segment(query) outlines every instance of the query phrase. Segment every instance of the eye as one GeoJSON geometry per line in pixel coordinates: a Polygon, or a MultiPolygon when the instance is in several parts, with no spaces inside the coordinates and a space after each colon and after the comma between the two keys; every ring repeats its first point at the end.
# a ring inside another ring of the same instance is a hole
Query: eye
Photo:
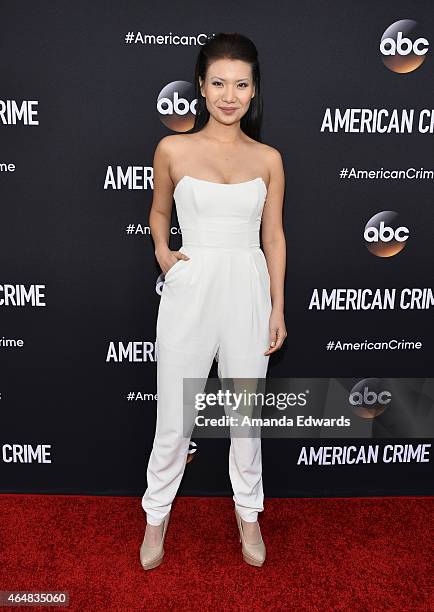
{"type": "MultiPolygon", "coordinates": [[[[216,85],[217,86],[222,84],[222,82],[217,80],[213,80],[215,81],[212,81],[212,85],[216,85]]],[[[247,82],[243,82],[239,84],[241,87],[242,88],[246,88],[248,87],[248,83],[247,82]]]]}

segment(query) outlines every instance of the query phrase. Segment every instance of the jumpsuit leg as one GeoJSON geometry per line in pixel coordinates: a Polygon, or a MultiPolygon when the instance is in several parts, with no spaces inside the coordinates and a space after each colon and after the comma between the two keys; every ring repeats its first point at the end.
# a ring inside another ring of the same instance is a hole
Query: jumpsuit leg
{"type": "MultiPolygon", "coordinates": [[[[258,513],[264,510],[264,497],[262,477],[262,454],[260,433],[255,426],[249,431],[244,425],[242,433],[236,428],[230,428],[231,440],[229,450],[229,474],[233,490],[233,499],[237,510],[242,519],[247,522],[255,522],[258,517],[258,513]]],[[[256,378],[266,378],[269,356],[265,356],[259,351],[256,360],[249,355],[239,358],[233,358],[220,348],[219,355],[218,374],[220,378],[229,379],[234,392],[241,393],[245,391],[258,392],[262,389],[262,385],[257,384],[256,378]]],[[[253,416],[261,416],[252,409],[253,416]]],[[[242,414],[250,412],[248,407],[242,414]]],[[[226,412],[227,416],[232,409],[229,408],[226,412]]]]}
{"type": "MultiPolygon", "coordinates": [[[[263,354],[269,346],[269,320],[272,308],[270,292],[270,279],[262,251],[255,250],[248,253],[247,263],[238,255],[231,259],[228,274],[228,285],[230,294],[235,296],[230,305],[221,331],[218,366],[218,374],[221,379],[230,379],[234,392],[239,393],[245,391],[259,392],[265,390],[265,386],[258,383],[257,379],[266,379],[269,357],[263,354]]],[[[262,478],[262,460],[260,431],[256,426],[249,430],[244,425],[242,435],[237,428],[230,429],[231,439],[229,454],[229,474],[234,494],[233,499],[237,510],[242,519],[247,522],[255,522],[263,508],[264,497],[262,478]]],[[[258,414],[251,406],[247,406],[245,413],[252,412],[254,417],[261,416],[261,410],[258,414]]]]}
{"type": "Polygon", "coordinates": [[[147,470],[147,479],[148,487],[142,498],[142,506],[147,516],[147,522],[153,525],[159,525],[170,510],[183,476],[187,459],[192,428],[193,408],[184,406],[183,387],[183,378],[200,378],[204,380],[202,388],[199,381],[194,383],[196,392],[203,392],[214,355],[212,351],[192,354],[174,351],[157,340],[158,365],[157,370],[157,418],[155,436],[147,470]]]}
{"type": "Polygon", "coordinates": [[[189,256],[190,260],[180,260],[166,273],[157,319],[157,415],[155,435],[147,469],[147,488],[142,498],[142,508],[146,512],[147,522],[153,525],[159,525],[170,510],[184,473],[194,418],[197,414],[188,400],[191,392],[200,392],[204,390],[217,347],[217,326],[214,309],[206,308],[208,301],[213,302],[212,286],[206,291],[201,278],[202,262],[200,250],[192,247],[185,249],[181,247],[181,251],[189,256]],[[188,388],[187,399],[183,394],[183,378],[196,379],[188,388]]]}

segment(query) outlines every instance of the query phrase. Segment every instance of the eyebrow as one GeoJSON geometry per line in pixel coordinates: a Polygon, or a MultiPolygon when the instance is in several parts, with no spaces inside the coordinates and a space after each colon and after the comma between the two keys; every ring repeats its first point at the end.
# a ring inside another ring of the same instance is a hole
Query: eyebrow
{"type": "MultiPolygon", "coordinates": [[[[225,79],[221,77],[216,76],[213,76],[209,78],[216,78],[220,80],[225,81],[225,79]]],[[[238,79],[236,82],[245,80],[249,80],[250,77],[246,77],[242,79],[238,79]]]]}

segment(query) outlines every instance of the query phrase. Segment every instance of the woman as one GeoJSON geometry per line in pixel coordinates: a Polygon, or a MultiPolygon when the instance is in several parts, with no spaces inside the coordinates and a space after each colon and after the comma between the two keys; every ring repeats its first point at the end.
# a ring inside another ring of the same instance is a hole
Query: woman
{"type": "MultiPolygon", "coordinates": [[[[158,143],[154,158],[154,192],[150,221],[156,257],[165,277],[157,320],[157,427],[147,471],[148,487],[142,498],[142,506],[148,519],[140,554],[142,568],[150,569],[160,564],[164,554],[163,544],[172,504],[184,472],[190,439],[183,429],[183,378],[207,378],[214,357],[218,360],[219,377],[265,378],[270,355],[280,349],[287,334],[284,319],[284,284],[286,245],[282,225],[284,174],[281,156],[277,149],[259,142],[261,114],[260,74],[256,48],[252,41],[238,33],[219,33],[200,49],[195,75],[197,110],[194,127],[188,133],[166,136],[158,143]],[[173,197],[176,203],[183,241],[180,251],[170,251],[168,241],[173,197]],[[259,245],[259,231],[262,220],[263,252],[259,245]]],[[[265,549],[257,517],[263,506],[261,440],[257,437],[231,437],[229,472],[234,493],[235,510],[244,560],[252,565],[263,566],[265,549]]]]}

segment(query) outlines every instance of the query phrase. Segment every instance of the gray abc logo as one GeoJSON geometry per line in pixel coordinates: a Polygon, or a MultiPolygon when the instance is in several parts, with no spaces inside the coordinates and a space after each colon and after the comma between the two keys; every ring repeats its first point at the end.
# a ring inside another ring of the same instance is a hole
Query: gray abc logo
{"type": "Polygon", "coordinates": [[[372,419],[382,414],[392,400],[392,396],[391,392],[385,389],[382,379],[374,378],[368,378],[360,381],[354,385],[349,394],[348,401],[354,413],[363,418],[368,419],[372,419]]]}
{"type": "Polygon", "coordinates": [[[355,391],[350,394],[349,399],[350,404],[354,406],[372,406],[377,403],[385,405],[390,403],[392,397],[390,391],[384,390],[378,393],[372,390],[365,386],[362,391],[355,391]]]}

